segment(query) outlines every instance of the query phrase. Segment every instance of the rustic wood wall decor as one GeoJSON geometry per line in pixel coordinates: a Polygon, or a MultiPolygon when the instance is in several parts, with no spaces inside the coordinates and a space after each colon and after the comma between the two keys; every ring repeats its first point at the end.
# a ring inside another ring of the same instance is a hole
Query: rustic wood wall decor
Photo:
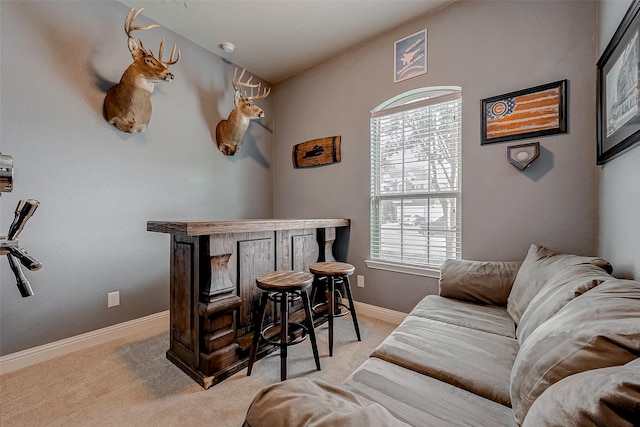
{"type": "Polygon", "coordinates": [[[295,145],[292,151],[292,159],[294,168],[300,168],[317,166],[335,163],[341,161],[341,153],[340,148],[341,140],[341,136],[334,136],[311,140],[295,145]]]}
{"type": "Polygon", "coordinates": [[[130,133],[137,132],[144,132],[149,122],[152,110],[150,98],[153,91],[155,83],[162,81],[171,82],[175,77],[169,70],[169,66],[177,63],[180,58],[180,53],[178,49],[176,57],[176,45],[174,44],[169,60],[165,62],[162,61],[164,42],[164,37],[160,44],[158,58],[154,57],[153,53],[144,49],[141,39],[139,45],[131,35],[134,30],[145,30],[158,27],[158,23],[145,26],[133,26],[134,21],[143,9],[136,11],[132,8],[125,19],[124,29],[128,39],[128,46],[134,61],[125,71],[121,78],[120,82],[109,89],[104,101],[104,105],[108,122],[115,125],[121,131],[130,133]]]}

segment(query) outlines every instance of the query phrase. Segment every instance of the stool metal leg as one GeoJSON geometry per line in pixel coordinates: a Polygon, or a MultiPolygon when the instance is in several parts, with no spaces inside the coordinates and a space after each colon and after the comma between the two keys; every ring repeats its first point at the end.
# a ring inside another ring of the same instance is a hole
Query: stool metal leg
{"type": "Polygon", "coordinates": [[[288,296],[286,292],[281,293],[280,306],[281,319],[280,320],[281,324],[280,328],[280,351],[281,379],[282,381],[286,380],[287,374],[287,352],[288,330],[288,296]]]}
{"type": "Polygon", "coordinates": [[[358,341],[361,341],[361,337],[356,314],[354,303],[350,286],[350,282],[348,276],[344,276],[344,282],[349,302],[349,306],[353,322],[357,337],[358,341]]]}
{"type": "Polygon", "coordinates": [[[255,361],[261,335],[262,329],[263,320],[267,302],[268,296],[268,292],[263,292],[261,298],[259,309],[258,319],[255,320],[254,334],[251,348],[247,371],[247,376],[251,376],[252,367],[255,361]]]}
{"type": "Polygon", "coordinates": [[[306,290],[302,290],[301,294],[306,315],[307,327],[310,338],[315,361],[318,372],[321,370],[318,350],[312,315],[310,302],[309,297],[306,290]]]}
{"type": "Polygon", "coordinates": [[[333,354],[333,341],[334,335],[333,331],[334,317],[335,291],[335,278],[333,275],[328,277],[328,294],[327,298],[328,304],[327,308],[328,310],[328,324],[329,332],[328,330],[329,346],[329,353],[331,357],[333,354]]]}

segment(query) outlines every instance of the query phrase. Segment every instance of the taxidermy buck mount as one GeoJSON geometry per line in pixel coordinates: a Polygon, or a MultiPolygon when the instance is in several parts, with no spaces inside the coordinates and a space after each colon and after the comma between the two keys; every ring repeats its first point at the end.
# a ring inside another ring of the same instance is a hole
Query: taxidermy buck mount
{"type": "Polygon", "coordinates": [[[137,132],[143,133],[149,122],[152,109],[150,98],[153,91],[155,83],[163,81],[171,82],[175,76],[169,71],[168,67],[178,62],[180,55],[179,49],[175,60],[176,47],[174,43],[170,58],[166,63],[162,61],[164,42],[163,36],[159,49],[158,58],[155,58],[152,52],[145,49],[141,40],[137,43],[130,33],[136,30],[145,30],[158,27],[158,23],[144,26],[133,26],[134,21],[143,9],[136,11],[132,7],[125,20],[124,29],[128,39],[128,46],[134,61],[125,71],[121,78],[120,82],[109,89],[104,101],[104,105],[108,122],[115,125],[121,131],[130,133],[137,132]]]}
{"type": "Polygon", "coordinates": [[[242,146],[245,134],[249,125],[250,119],[265,117],[265,112],[252,101],[255,99],[266,98],[270,93],[271,88],[266,87],[261,90],[261,83],[254,84],[250,83],[254,76],[249,77],[246,82],[241,82],[246,69],[241,72],[240,76],[236,78],[238,69],[235,68],[232,83],[235,92],[234,99],[235,106],[229,115],[228,119],[220,121],[216,127],[216,139],[219,150],[226,155],[234,155],[242,146]],[[251,89],[248,95],[246,91],[240,91],[241,87],[251,89]],[[256,93],[254,96],[254,89],[256,89],[256,93]]]}

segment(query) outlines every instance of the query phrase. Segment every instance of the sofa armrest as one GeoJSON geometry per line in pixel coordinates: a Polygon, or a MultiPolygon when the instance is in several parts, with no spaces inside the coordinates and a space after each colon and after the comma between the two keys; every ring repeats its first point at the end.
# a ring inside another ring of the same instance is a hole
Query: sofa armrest
{"type": "Polygon", "coordinates": [[[393,427],[410,427],[396,418],[381,404],[341,387],[332,385],[326,382],[309,378],[295,378],[268,386],[259,391],[248,409],[243,427],[295,427],[299,426],[330,427],[338,426],[347,427],[370,426],[379,425],[393,427]]]}
{"type": "Polygon", "coordinates": [[[440,296],[484,304],[499,305],[506,305],[514,280],[523,261],[478,261],[449,259],[442,265],[438,291],[440,296]]]}

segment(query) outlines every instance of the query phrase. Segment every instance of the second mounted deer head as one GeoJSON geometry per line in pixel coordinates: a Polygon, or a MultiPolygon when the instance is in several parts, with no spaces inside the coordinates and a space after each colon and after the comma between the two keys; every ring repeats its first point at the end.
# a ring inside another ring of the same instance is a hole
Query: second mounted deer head
{"type": "Polygon", "coordinates": [[[169,60],[165,62],[162,61],[164,42],[164,36],[161,41],[157,59],[150,50],[144,48],[141,40],[137,43],[130,33],[136,30],[145,30],[158,27],[158,23],[145,26],[133,26],[134,21],[143,9],[136,11],[132,8],[126,17],[124,26],[125,32],[128,37],[128,46],[134,61],[125,71],[121,78],[120,82],[109,89],[105,98],[104,105],[108,122],[115,125],[118,129],[124,132],[144,132],[149,122],[152,109],[150,98],[153,91],[155,83],[163,81],[169,82],[173,80],[174,76],[169,70],[169,66],[177,63],[180,58],[180,53],[178,49],[176,57],[176,45],[174,44],[169,60]]]}
{"type": "Polygon", "coordinates": [[[234,155],[241,147],[243,143],[244,137],[251,119],[260,118],[265,116],[265,112],[252,101],[256,99],[266,98],[270,93],[270,87],[261,88],[261,83],[251,84],[252,75],[245,82],[241,82],[246,69],[241,72],[240,76],[236,78],[238,69],[236,67],[232,81],[232,85],[235,91],[234,100],[235,106],[229,115],[228,119],[222,120],[217,124],[216,131],[216,139],[219,150],[226,155],[234,155]],[[245,90],[240,91],[241,87],[250,89],[249,95],[245,90]],[[255,88],[256,94],[253,93],[255,88]]]}

